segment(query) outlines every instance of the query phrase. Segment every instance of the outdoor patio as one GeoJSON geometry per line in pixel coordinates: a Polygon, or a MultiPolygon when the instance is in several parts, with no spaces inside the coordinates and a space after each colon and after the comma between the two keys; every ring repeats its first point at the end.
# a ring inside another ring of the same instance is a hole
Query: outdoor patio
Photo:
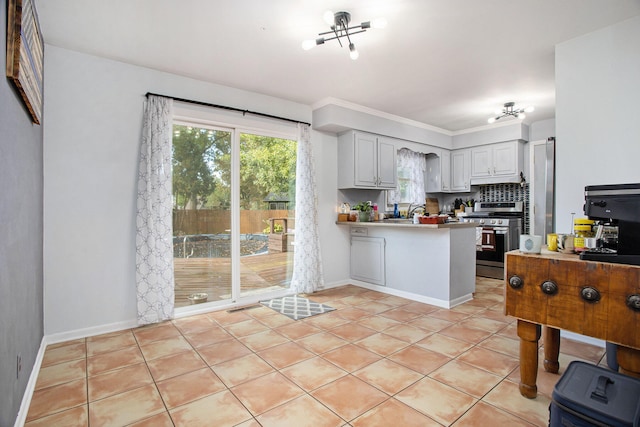
{"type": "MultiPolygon", "coordinates": [[[[231,293],[231,258],[174,258],[175,294],[175,307],[183,307],[191,304],[188,298],[192,293],[208,293],[208,302],[230,299],[231,293]]],[[[292,272],[293,260],[293,252],[283,252],[279,253],[267,253],[240,257],[241,295],[280,288],[289,286],[292,272]]]]}

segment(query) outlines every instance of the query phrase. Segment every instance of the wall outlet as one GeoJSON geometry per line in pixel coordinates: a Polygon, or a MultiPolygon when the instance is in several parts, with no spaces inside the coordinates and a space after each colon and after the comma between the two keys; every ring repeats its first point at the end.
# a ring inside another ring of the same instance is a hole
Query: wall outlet
{"type": "Polygon", "coordinates": [[[17,369],[16,374],[16,378],[18,379],[20,375],[21,369],[22,371],[22,360],[21,355],[19,352],[17,355],[17,363],[16,367],[17,369]]]}

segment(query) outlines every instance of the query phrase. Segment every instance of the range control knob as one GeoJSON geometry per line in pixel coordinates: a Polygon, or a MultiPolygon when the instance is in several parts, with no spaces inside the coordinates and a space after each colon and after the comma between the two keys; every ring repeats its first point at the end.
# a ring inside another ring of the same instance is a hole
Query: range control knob
{"type": "Polygon", "coordinates": [[[519,276],[515,275],[509,279],[509,285],[514,289],[519,289],[523,287],[524,283],[524,281],[519,276]]]}

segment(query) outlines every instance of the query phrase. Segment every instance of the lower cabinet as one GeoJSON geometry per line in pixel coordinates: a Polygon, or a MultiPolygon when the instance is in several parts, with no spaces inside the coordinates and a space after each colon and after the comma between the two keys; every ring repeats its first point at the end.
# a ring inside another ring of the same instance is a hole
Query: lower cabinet
{"type": "Polygon", "coordinates": [[[350,278],[378,285],[385,285],[385,239],[380,237],[367,237],[351,236],[350,261],[350,278]]]}

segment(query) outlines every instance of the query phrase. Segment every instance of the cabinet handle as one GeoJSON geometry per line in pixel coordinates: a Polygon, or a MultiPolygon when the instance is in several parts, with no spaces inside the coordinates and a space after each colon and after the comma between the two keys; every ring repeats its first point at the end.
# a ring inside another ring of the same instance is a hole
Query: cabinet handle
{"type": "Polygon", "coordinates": [[[555,295],[558,291],[558,286],[555,282],[551,281],[545,281],[540,285],[542,292],[548,295],[555,295]]]}
{"type": "Polygon", "coordinates": [[[515,275],[509,279],[509,284],[511,288],[515,289],[519,289],[523,287],[524,283],[524,281],[519,276],[515,275]]]}
{"type": "Polygon", "coordinates": [[[587,287],[583,287],[581,291],[581,297],[586,301],[592,303],[598,302],[601,298],[599,291],[596,288],[588,286],[587,287]]]}
{"type": "Polygon", "coordinates": [[[640,294],[633,294],[628,296],[626,300],[626,304],[631,310],[640,312],[640,294]]]}

